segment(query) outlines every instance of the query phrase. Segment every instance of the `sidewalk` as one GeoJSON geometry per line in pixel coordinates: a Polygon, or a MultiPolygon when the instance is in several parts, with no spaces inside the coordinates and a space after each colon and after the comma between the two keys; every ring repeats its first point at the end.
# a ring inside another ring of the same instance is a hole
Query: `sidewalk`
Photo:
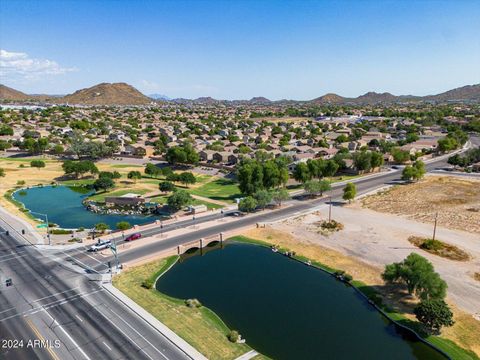
{"type": "Polygon", "coordinates": [[[111,283],[103,284],[104,289],[140,317],[146,321],[149,325],[155,329],[193,360],[206,360],[208,359],[171,330],[152,315],[116,288],[111,283]]]}
{"type": "Polygon", "coordinates": [[[32,225],[25,220],[18,217],[12,214],[0,205],[0,225],[6,230],[11,232],[15,232],[23,238],[33,245],[42,244],[48,243],[48,240],[43,237],[34,229],[32,225]],[[22,230],[25,230],[25,235],[22,234],[22,230]]]}

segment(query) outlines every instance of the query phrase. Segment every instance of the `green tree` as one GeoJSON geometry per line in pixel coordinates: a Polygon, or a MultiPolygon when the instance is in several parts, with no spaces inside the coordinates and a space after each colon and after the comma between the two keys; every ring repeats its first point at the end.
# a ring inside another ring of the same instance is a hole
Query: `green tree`
{"type": "Polygon", "coordinates": [[[109,229],[109,226],[107,224],[103,223],[97,223],[95,226],[95,230],[97,230],[97,231],[102,233],[109,229]]]}
{"type": "Polygon", "coordinates": [[[343,199],[348,201],[350,203],[355,197],[357,192],[355,184],[348,182],[350,183],[347,183],[343,190],[343,199]]]}
{"type": "Polygon", "coordinates": [[[116,224],[116,229],[121,230],[127,230],[131,228],[132,227],[130,223],[126,221],[122,221],[117,223],[116,224]]]}
{"type": "Polygon", "coordinates": [[[0,177],[5,177],[6,176],[5,171],[3,168],[0,168],[0,177]]]}
{"type": "Polygon", "coordinates": [[[300,162],[295,167],[293,174],[294,179],[299,182],[304,183],[311,179],[312,175],[306,163],[300,162]]]}
{"type": "Polygon", "coordinates": [[[147,163],[144,172],[151,177],[157,178],[161,173],[162,172],[161,169],[154,164],[152,163],[147,163]]]}
{"type": "Polygon", "coordinates": [[[323,192],[331,189],[331,185],[329,181],[325,180],[309,180],[304,184],[304,188],[307,193],[312,196],[323,195],[323,192]]]}
{"type": "Polygon", "coordinates": [[[253,198],[256,200],[257,206],[263,209],[272,201],[272,197],[271,193],[267,190],[259,190],[253,194],[253,198]]]}
{"type": "Polygon", "coordinates": [[[243,212],[252,212],[256,209],[257,205],[256,199],[251,196],[248,196],[239,201],[238,208],[238,209],[243,212]]]}
{"type": "Polygon", "coordinates": [[[373,169],[380,167],[384,164],[384,159],[383,154],[375,151],[374,151],[372,152],[371,153],[371,165],[373,169]]]}
{"type": "Polygon", "coordinates": [[[272,198],[275,203],[279,206],[281,206],[283,202],[288,200],[290,198],[290,194],[289,193],[285,188],[280,188],[282,189],[277,189],[272,192],[272,198]]]}
{"type": "Polygon", "coordinates": [[[402,262],[394,263],[386,265],[382,277],[387,283],[402,283],[406,285],[409,294],[415,294],[423,300],[432,299],[443,299],[446,294],[447,285],[434,270],[433,265],[425,258],[415,253],[411,253],[402,262]]]}
{"type": "Polygon", "coordinates": [[[66,160],[68,161],[63,162],[62,167],[66,175],[71,175],[73,174],[76,178],[89,172],[91,175],[98,174],[98,169],[93,162],[88,160],[78,161],[66,160]]]}
{"type": "Polygon", "coordinates": [[[33,160],[30,162],[30,166],[32,167],[39,168],[44,168],[46,165],[44,161],[40,160],[33,160]]]}
{"type": "Polygon", "coordinates": [[[410,159],[410,153],[407,151],[401,150],[397,148],[395,148],[391,150],[391,155],[392,155],[395,162],[401,164],[405,163],[406,162],[410,159]]]}
{"type": "Polygon", "coordinates": [[[239,188],[242,194],[250,195],[254,193],[258,190],[263,189],[263,168],[259,162],[250,159],[246,159],[241,161],[237,167],[236,171],[239,184],[239,188]]]}
{"type": "Polygon", "coordinates": [[[430,300],[423,300],[415,307],[414,312],[418,320],[431,332],[435,334],[440,334],[440,331],[443,326],[451,326],[454,324],[453,315],[449,307],[443,299],[432,299],[430,300]]]}
{"type": "Polygon", "coordinates": [[[175,187],[175,186],[172,182],[166,181],[159,183],[159,190],[163,192],[167,192],[174,191],[175,187]]]}
{"type": "Polygon", "coordinates": [[[59,155],[63,154],[65,150],[63,146],[59,144],[58,144],[53,147],[53,152],[55,155],[59,155]]]}
{"type": "Polygon", "coordinates": [[[190,204],[193,200],[191,196],[187,191],[183,190],[178,190],[168,197],[167,202],[168,205],[171,210],[175,212],[179,210],[183,207],[190,204]]]}
{"type": "Polygon", "coordinates": [[[93,186],[96,191],[102,190],[105,192],[109,189],[113,188],[115,185],[114,181],[110,178],[102,177],[104,178],[98,178],[93,184],[93,186]]]}
{"type": "Polygon", "coordinates": [[[188,187],[189,184],[195,184],[196,182],[196,177],[190,172],[183,172],[178,176],[179,181],[187,187],[188,187]]]}
{"type": "Polygon", "coordinates": [[[142,178],[142,176],[140,172],[138,171],[130,171],[127,175],[128,179],[133,179],[136,184],[136,182],[137,180],[142,178]]]}

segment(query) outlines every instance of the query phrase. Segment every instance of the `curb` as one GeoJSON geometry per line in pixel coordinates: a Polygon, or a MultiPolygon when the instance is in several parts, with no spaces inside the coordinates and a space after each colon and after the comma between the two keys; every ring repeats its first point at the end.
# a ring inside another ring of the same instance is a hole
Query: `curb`
{"type": "Polygon", "coordinates": [[[114,297],[121,302],[128,308],[140,317],[152,327],[156,330],[190,358],[196,360],[206,360],[208,359],[204,356],[179,336],[140,306],[117,289],[112,284],[108,283],[106,284],[102,284],[104,289],[110,293],[114,297]]]}

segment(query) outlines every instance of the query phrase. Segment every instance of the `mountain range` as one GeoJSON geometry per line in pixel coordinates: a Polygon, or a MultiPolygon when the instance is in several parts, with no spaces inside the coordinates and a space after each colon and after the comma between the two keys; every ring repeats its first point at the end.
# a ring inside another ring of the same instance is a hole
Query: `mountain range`
{"type": "Polygon", "coordinates": [[[309,101],[282,100],[278,101],[272,101],[264,97],[254,97],[249,100],[219,100],[208,97],[203,97],[192,100],[186,99],[169,99],[166,95],[154,94],[147,96],[143,94],[131,85],[124,83],[102,83],[91,87],[79,90],[71,94],[63,96],[55,95],[30,95],[0,84],[0,100],[7,101],[30,101],[60,104],[83,105],[146,105],[156,101],[171,101],[179,103],[197,103],[206,104],[227,103],[250,104],[291,103],[308,103],[322,105],[339,105],[343,104],[364,105],[425,102],[443,103],[448,102],[480,102],[480,84],[469,85],[453,89],[439,94],[424,96],[403,95],[397,96],[387,92],[383,93],[369,92],[355,98],[350,98],[331,93],[319,97],[309,101]]]}

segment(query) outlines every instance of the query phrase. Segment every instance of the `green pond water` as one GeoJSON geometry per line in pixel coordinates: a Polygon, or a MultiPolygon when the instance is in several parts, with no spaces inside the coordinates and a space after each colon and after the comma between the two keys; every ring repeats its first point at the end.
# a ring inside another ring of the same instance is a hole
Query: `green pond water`
{"type": "Polygon", "coordinates": [[[256,350],[274,359],[416,359],[446,359],[442,355],[390,323],[354,290],[321,271],[273,252],[268,248],[247,244],[232,243],[221,249],[208,252],[202,256],[192,256],[177,263],[157,281],[156,288],[167,295],[181,299],[198,298],[203,305],[215,311],[231,329],[238,330],[247,343],[256,350]]]}
{"type": "MultiPolygon", "coordinates": [[[[54,186],[47,186],[43,187],[35,187],[28,189],[24,189],[17,191],[12,195],[14,199],[23,203],[28,210],[48,215],[49,222],[57,224],[63,228],[78,228],[80,227],[91,228],[98,223],[106,223],[111,229],[115,229],[116,222],[126,221],[133,225],[139,224],[143,224],[154,221],[161,217],[134,215],[119,215],[97,214],[87,210],[83,206],[82,201],[94,192],[83,187],[54,186]]],[[[41,219],[45,221],[45,218],[36,214],[31,214],[41,219]]]]}

